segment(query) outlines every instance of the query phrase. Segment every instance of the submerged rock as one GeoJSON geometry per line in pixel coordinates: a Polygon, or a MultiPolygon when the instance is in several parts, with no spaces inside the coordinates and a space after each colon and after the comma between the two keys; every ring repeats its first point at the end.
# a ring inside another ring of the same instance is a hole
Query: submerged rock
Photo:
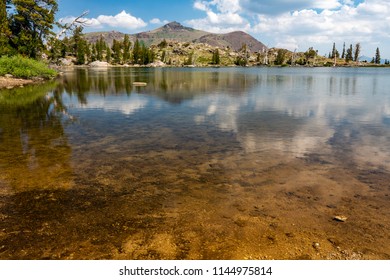
{"type": "Polygon", "coordinates": [[[133,86],[147,86],[147,83],[145,82],[133,82],[133,86]]]}
{"type": "Polygon", "coordinates": [[[346,216],[342,215],[336,215],[338,216],[334,216],[333,219],[334,220],[340,222],[345,222],[348,218],[346,216]]]}
{"type": "Polygon", "coordinates": [[[320,243],[318,242],[313,242],[312,245],[313,248],[317,250],[321,249],[320,248],[320,243]]]}

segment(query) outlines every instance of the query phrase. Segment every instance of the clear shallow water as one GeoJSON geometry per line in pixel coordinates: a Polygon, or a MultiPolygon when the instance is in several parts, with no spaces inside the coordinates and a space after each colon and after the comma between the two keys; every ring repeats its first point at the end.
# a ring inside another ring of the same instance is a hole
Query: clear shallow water
{"type": "Polygon", "coordinates": [[[82,69],[66,72],[57,83],[0,93],[0,258],[173,259],[319,259],[390,258],[389,236],[390,122],[390,69],[372,68],[322,68],[146,69],[115,68],[107,70],[82,69]],[[337,223],[332,217],[343,214],[349,218],[345,223],[337,223]],[[147,82],[147,87],[133,87],[135,81],[147,82]],[[25,90],[34,93],[34,98],[25,98],[25,90]],[[320,243],[321,247],[313,247],[313,243],[320,243]]]}

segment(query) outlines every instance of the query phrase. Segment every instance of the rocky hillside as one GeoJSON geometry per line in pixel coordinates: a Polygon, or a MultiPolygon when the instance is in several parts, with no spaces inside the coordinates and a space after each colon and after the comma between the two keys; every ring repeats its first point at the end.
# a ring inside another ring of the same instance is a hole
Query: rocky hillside
{"type": "MultiPolygon", "coordinates": [[[[215,34],[204,31],[198,30],[188,27],[186,27],[177,22],[171,22],[157,29],[130,35],[130,40],[134,42],[137,39],[144,42],[147,46],[160,44],[159,43],[164,40],[183,42],[203,43],[213,47],[224,48],[228,48],[235,51],[239,51],[244,43],[246,44],[248,49],[252,52],[256,52],[266,50],[266,46],[245,32],[239,31],[223,34],[215,34]]],[[[84,34],[88,42],[95,43],[102,35],[107,44],[111,45],[113,40],[122,41],[125,35],[124,33],[113,31],[108,32],[96,32],[84,34]]]]}
{"type": "Polygon", "coordinates": [[[143,41],[146,45],[159,44],[163,39],[181,42],[191,42],[210,33],[198,30],[192,28],[186,27],[177,22],[172,22],[157,29],[150,31],[138,33],[133,35],[136,38],[143,41]]]}
{"type": "MultiPolygon", "coordinates": [[[[118,41],[123,41],[124,37],[125,37],[125,33],[118,32],[116,31],[111,31],[107,32],[92,32],[84,34],[84,38],[90,43],[96,43],[100,38],[102,36],[107,44],[111,46],[114,39],[118,41]]],[[[135,41],[135,37],[134,37],[130,35],[130,40],[135,41]]]]}
{"type": "Polygon", "coordinates": [[[257,52],[266,50],[268,48],[264,44],[260,42],[250,35],[244,32],[240,31],[235,31],[237,32],[233,32],[225,34],[208,34],[201,37],[193,41],[195,42],[204,43],[215,47],[224,48],[229,48],[236,51],[240,50],[245,43],[248,49],[252,52],[257,52]]]}

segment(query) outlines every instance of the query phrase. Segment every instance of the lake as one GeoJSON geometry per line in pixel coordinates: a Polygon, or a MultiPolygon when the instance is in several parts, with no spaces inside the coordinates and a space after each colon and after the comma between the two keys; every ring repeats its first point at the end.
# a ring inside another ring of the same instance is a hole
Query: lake
{"type": "Polygon", "coordinates": [[[58,81],[16,89],[0,91],[0,259],[390,259],[390,68],[160,68],[67,69],[58,81]],[[147,86],[134,86],[133,82],[146,82],[147,86]]]}

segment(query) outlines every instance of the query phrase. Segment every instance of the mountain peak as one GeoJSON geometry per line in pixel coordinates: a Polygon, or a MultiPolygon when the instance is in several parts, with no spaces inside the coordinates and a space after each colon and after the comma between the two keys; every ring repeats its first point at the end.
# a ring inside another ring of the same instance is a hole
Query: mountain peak
{"type": "Polygon", "coordinates": [[[176,30],[189,29],[178,22],[176,21],[172,21],[174,22],[171,22],[163,26],[163,28],[167,29],[176,30]]]}

